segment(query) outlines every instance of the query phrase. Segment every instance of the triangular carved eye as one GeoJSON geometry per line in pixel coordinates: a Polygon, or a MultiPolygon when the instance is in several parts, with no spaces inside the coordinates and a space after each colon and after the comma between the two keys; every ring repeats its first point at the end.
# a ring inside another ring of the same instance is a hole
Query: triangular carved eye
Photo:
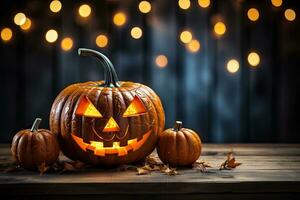
{"type": "Polygon", "coordinates": [[[130,104],[123,114],[123,117],[128,117],[137,116],[143,114],[147,112],[146,108],[138,96],[135,96],[133,100],[132,100],[130,104]]]}
{"type": "Polygon", "coordinates": [[[85,96],[80,100],[80,101],[77,107],[76,111],[76,115],[88,117],[100,118],[102,117],[101,113],[100,113],[89,99],[85,96]]]}

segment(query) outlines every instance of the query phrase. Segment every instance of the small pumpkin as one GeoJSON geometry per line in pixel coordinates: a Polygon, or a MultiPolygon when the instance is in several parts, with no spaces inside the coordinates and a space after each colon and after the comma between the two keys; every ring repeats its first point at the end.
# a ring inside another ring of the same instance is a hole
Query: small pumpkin
{"type": "Polygon", "coordinates": [[[176,121],[174,127],[166,130],[160,135],[157,147],[157,151],[158,155],[162,162],[171,166],[188,166],[193,164],[200,156],[202,147],[201,140],[197,133],[194,131],[186,128],[182,128],[182,121],[176,121]]]}
{"type": "Polygon", "coordinates": [[[19,131],[13,138],[12,143],[11,150],[13,158],[16,164],[24,168],[29,169],[37,169],[43,162],[47,166],[51,165],[58,160],[59,152],[59,147],[57,139],[55,135],[48,130],[44,129],[38,129],[41,120],[40,118],[36,118],[33,124],[31,129],[27,129],[19,131]]]}
{"type": "Polygon", "coordinates": [[[57,135],[62,152],[68,157],[73,160],[79,160],[94,165],[111,166],[131,163],[143,159],[153,151],[157,143],[158,135],[163,131],[165,120],[164,111],[160,99],[153,90],[146,86],[139,83],[119,81],[113,65],[107,57],[99,52],[89,49],[79,48],[78,54],[84,56],[91,56],[96,58],[101,62],[106,74],[104,81],[93,81],[73,84],[67,87],[58,95],[53,103],[49,119],[50,121],[50,130],[57,135]]]}

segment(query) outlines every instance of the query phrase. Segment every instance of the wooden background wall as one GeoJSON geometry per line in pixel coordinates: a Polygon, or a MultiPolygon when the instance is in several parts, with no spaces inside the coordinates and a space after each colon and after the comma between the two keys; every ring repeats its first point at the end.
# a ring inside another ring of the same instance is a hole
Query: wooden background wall
{"type": "Polygon", "coordinates": [[[13,40],[8,43],[0,42],[0,131],[0,142],[9,142],[18,129],[30,127],[35,117],[43,117],[43,127],[48,127],[48,115],[55,96],[66,86],[76,82],[103,79],[103,71],[95,60],[88,58],[78,58],[77,47],[95,48],[109,56],[114,64],[121,80],[129,80],[144,83],[153,88],[161,97],[166,113],[167,128],[172,126],[175,120],[182,120],[185,126],[194,129],[199,132],[204,142],[300,142],[298,113],[299,109],[300,17],[300,9],[299,2],[294,0],[286,0],[280,8],[274,8],[269,0],[211,0],[211,6],[206,9],[200,8],[195,0],[187,11],[178,8],[177,0],[152,0],[152,10],[150,14],[144,15],[137,11],[138,0],[115,0],[79,1],[63,0],[63,10],[57,14],[49,12],[49,1],[27,0],[2,0],[0,4],[0,28],[7,26],[13,29],[14,35],[13,40]],[[189,53],[178,39],[179,33],[186,28],[192,31],[201,44],[201,50],[194,54],[189,53]],[[13,16],[19,11],[26,13],[33,21],[33,29],[28,33],[23,32],[13,24],[13,16]],[[220,17],[226,23],[227,31],[223,37],[217,39],[212,32],[215,17],[220,17]],[[118,10],[126,11],[128,23],[122,28],[114,27],[111,16],[118,10]],[[77,9],[82,2],[92,5],[92,16],[84,22],[78,18],[77,9]],[[260,54],[261,62],[258,68],[252,69],[247,62],[247,55],[252,49],[260,54]],[[60,48],[60,41],[63,36],[71,36],[74,40],[74,46],[71,52],[63,52],[60,48]],[[109,36],[109,47],[101,49],[95,45],[95,37],[102,31],[109,36]],[[51,28],[57,29],[59,36],[58,41],[52,45],[47,43],[44,38],[45,32],[51,28]],[[226,69],[226,63],[231,57],[240,61],[240,71],[231,75],[226,69]],[[154,57],[159,54],[164,54],[169,58],[168,66],[162,69],[155,66],[154,57]],[[246,14],[249,7],[256,7],[260,12],[260,19],[254,23],[249,21],[246,14]],[[139,26],[145,31],[141,40],[135,40],[130,37],[130,29],[134,26],[139,26]],[[293,8],[297,14],[296,20],[292,22],[285,20],[283,13],[286,8],[293,8]]]}

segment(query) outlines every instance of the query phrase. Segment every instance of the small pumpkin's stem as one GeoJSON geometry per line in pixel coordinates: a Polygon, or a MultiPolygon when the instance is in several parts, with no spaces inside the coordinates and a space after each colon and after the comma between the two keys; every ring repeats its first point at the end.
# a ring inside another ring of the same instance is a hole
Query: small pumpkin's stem
{"type": "Polygon", "coordinates": [[[113,65],[109,59],[103,54],[97,51],[90,49],[83,48],[79,48],[78,51],[78,55],[83,56],[92,56],[97,58],[102,64],[105,70],[106,75],[105,76],[105,82],[104,86],[109,87],[119,87],[120,85],[117,74],[113,65]]]}
{"type": "Polygon", "coordinates": [[[42,120],[41,118],[36,118],[32,126],[31,131],[32,132],[33,132],[37,131],[40,124],[42,120]]]}
{"type": "Polygon", "coordinates": [[[175,131],[179,131],[182,127],[182,122],[180,121],[176,121],[174,125],[174,129],[175,131]]]}

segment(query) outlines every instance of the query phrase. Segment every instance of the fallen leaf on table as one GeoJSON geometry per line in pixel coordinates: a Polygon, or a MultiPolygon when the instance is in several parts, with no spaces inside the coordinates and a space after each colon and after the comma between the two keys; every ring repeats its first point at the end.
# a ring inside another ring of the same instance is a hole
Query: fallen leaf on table
{"type": "Polygon", "coordinates": [[[152,172],[142,167],[136,169],[137,171],[137,175],[146,175],[151,173],[152,172]]]}
{"type": "Polygon", "coordinates": [[[235,159],[234,155],[232,151],[231,151],[227,153],[227,160],[222,163],[219,169],[222,170],[229,170],[233,169],[242,164],[243,163],[239,163],[235,161],[235,159]]]}
{"type": "Polygon", "coordinates": [[[42,175],[50,169],[50,166],[46,166],[46,163],[45,162],[41,163],[38,167],[38,169],[40,173],[40,175],[42,175]]]}
{"type": "Polygon", "coordinates": [[[155,165],[153,166],[158,165],[162,165],[162,164],[159,158],[158,157],[158,156],[149,155],[147,158],[146,156],[145,163],[150,165],[152,166],[155,165]]]}
{"type": "Polygon", "coordinates": [[[211,168],[212,166],[207,163],[202,161],[202,162],[197,161],[197,163],[196,161],[193,165],[193,169],[200,170],[198,171],[202,172],[206,173],[204,172],[209,172],[207,168],[211,168]]]}
{"type": "Polygon", "coordinates": [[[175,168],[171,168],[167,167],[161,172],[165,172],[164,173],[171,176],[178,175],[178,173],[175,168]]]}

